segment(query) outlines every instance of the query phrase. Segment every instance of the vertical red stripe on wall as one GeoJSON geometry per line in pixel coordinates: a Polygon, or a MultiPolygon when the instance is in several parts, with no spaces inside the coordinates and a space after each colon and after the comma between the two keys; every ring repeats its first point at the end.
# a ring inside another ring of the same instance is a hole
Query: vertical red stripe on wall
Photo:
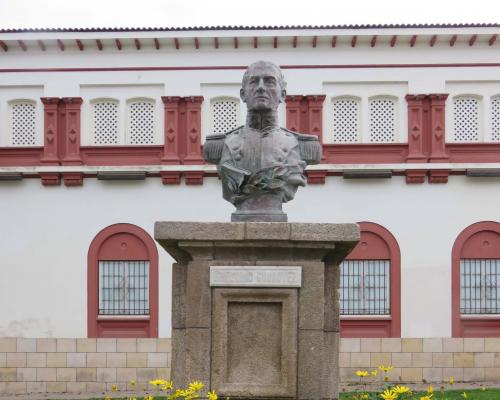
{"type": "MultiPolygon", "coordinates": [[[[446,151],[445,109],[445,105],[448,94],[429,94],[430,99],[431,113],[430,117],[431,131],[431,147],[430,162],[441,163],[445,163],[449,162],[449,156],[446,151]]],[[[448,180],[449,170],[431,170],[429,176],[429,183],[447,183],[448,180]]]]}
{"type": "Polygon", "coordinates": [[[163,152],[162,163],[167,164],[179,164],[179,103],[181,98],[177,96],[162,96],[162,100],[164,105],[164,148],[163,152]]]}
{"type": "Polygon", "coordinates": [[[185,97],[186,107],[186,134],[187,144],[186,148],[187,152],[186,156],[184,160],[184,164],[199,164],[203,163],[203,159],[201,151],[201,105],[203,101],[203,96],[192,96],[190,97],[185,97]]]}
{"type": "Polygon", "coordinates": [[[42,97],[41,100],[44,105],[44,142],[43,155],[40,163],[52,165],[59,165],[59,111],[59,107],[60,99],[56,97],[42,97]]]}
{"type": "Polygon", "coordinates": [[[83,164],[80,154],[81,117],[81,106],[83,99],[79,97],[65,97],[63,99],[65,112],[63,135],[63,152],[62,165],[79,165],[83,164]]]}

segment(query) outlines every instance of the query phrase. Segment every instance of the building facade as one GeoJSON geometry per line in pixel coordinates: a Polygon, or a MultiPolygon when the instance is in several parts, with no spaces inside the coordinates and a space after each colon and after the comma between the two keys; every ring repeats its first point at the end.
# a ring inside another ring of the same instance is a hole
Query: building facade
{"type": "Polygon", "coordinates": [[[154,241],[153,223],[159,220],[228,221],[233,206],[223,201],[215,167],[203,162],[201,148],[207,134],[222,133],[244,124],[246,109],[239,97],[242,75],[248,64],[263,58],[281,66],[288,84],[286,101],[280,108],[281,126],[318,136],[323,146],[323,162],[307,169],[308,184],[285,209],[293,222],[359,222],[362,233],[361,242],[341,266],[341,378],[353,381],[352,370],[394,364],[393,379],[439,381],[453,375],[456,380],[500,380],[500,62],[499,25],[147,29],[1,30],[0,36],[0,393],[101,391],[116,383],[124,387],[133,379],[139,382],[169,374],[171,295],[171,259],[154,241]]]}

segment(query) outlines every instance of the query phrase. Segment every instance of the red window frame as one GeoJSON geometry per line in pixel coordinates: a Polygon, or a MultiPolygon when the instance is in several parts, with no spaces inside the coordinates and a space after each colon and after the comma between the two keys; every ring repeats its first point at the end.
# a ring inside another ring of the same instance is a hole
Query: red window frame
{"type": "Polygon", "coordinates": [[[119,223],[107,227],[100,231],[91,242],[88,253],[87,315],[88,337],[131,338],[158,337],[158,251],[155,243],[149,234],[140,227],[126,223],[119,223]],[[149,302],[150,312],[149,316],[140,317],[130,316],[98,316],[99,298],[99,261],[122,261],[120,260],[135,261],[149,261],[149,302]]]}
{"type": "Polygon", "coordinates": [[[361,238],[358,244],[348,256],[345,260],[390,260],[390,300],[391,316],[371,316],[367,317],[349,316],[340,316],[340,333],[341,337],[352,338],[366,338],[401,337],[401,282],[400,284],[401,273],[400,269],[401,259],[399,246],[394,236],[385,228],[378,224],[370,222],[359,222],[361,234],[361,238]]]}
{"type": "Polygon", "coordinates": [[[473,224],[464,229],[457,237],[454,243],[452,251],[452,280],[451,284],[452,288],[452,337],[500,337],[500,316],[469,316],[460,314],[460,259],[495,259],[500,258],[500,223],[492,221],[482,221],[473,224]]]}

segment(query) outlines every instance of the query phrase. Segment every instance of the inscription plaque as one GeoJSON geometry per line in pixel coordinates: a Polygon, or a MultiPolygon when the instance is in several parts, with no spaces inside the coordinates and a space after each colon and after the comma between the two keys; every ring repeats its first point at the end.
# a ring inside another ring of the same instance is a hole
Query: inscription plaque
{"type": "Polygon", "coordinates": [[[301,287],[302,279],[302,266],[210,266],[210,286],[219,287],[301,287]]]}

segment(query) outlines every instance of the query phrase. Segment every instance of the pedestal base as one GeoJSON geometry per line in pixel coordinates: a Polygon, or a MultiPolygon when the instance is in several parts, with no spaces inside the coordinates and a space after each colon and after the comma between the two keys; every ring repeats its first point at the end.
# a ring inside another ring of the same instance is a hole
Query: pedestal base
{"type": "Polygon", "coordinates": [[[339,306],[338,301],[339,271],[338,265],[359,240],[359,227],[355,224],[309,224],[252,222],[212,223],[158,222],[155,226],[155,238],[178,262],[173,265],[172,356],[172,378],[177,387],[188,385],[191,380],[202,380],[208,389],[215,389],[221,397],[246,398],[338,399],[339,306]]]}

